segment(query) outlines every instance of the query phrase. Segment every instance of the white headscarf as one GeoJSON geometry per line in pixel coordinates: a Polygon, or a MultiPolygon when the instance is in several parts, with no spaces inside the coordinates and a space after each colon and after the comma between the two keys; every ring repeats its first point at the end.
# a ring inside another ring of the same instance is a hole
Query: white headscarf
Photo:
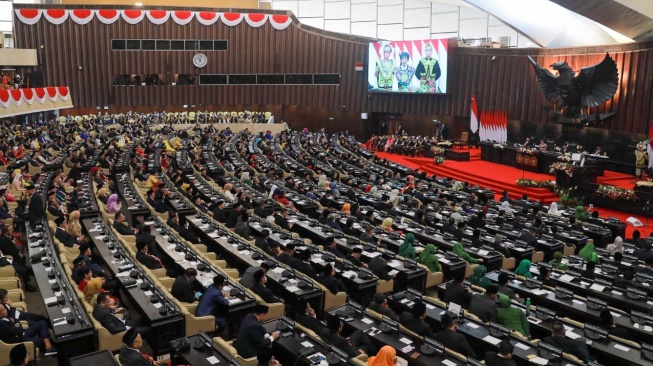
{"type": "Polygon", "coordinates": [[[500,208],[504,210],[506,214],[511,214],[512,212],[512,210],[508,201],[504,201],[500,206],[500,208]]]}
{"type": "Polygon", "coordinates": [[[558,207],[556,202],[552,202],[549,208],[548,213],[549,215],[560,216],[561,216],[561,214],[558,210],[558,207]]]}
{"type": "Polygon", "coordinates": [[[618,236],[617,236],[612,244],[609,244],[606,248],[606,250],[608,250],[611,256],[617,252],[621,252],[622,253],[624,252],[623,241],[622,237],[618,236]]]}

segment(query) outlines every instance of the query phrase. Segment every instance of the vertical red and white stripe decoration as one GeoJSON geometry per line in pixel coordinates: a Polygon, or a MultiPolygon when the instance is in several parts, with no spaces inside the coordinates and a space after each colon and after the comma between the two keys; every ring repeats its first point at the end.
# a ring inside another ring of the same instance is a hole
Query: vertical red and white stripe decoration
{"type": "Polygon", "coordinates": [[[473,134],[474,134],[478,131],[479,127],[479,118],[478,107],[475,93],[473,93],[472,96],[471,104],[470,119],[470,129],[473,134]]]}
{"type": "Polygon", "coordinates": [[[495,111],[483,111],[481,114],[481,118],[479,132],[479,137],[481,141],[495,141],[499,143],[503,143],[507,142],[507,112],[493,110],[495,111]]]}

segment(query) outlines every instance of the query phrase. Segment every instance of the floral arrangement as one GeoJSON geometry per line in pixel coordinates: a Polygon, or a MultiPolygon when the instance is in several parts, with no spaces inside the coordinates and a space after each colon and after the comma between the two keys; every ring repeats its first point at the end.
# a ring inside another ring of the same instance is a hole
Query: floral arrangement
{"type": "Polygon", "coordinates": [[[562,162],[567,162],[571,161],[571,156],[568,154],[562,154],[557,156],[557,160],[564,161],[562,162]]]}
{"type": "Polygon", "coordinates": [[[568,163],[560,163],[556,162],[556,163],[551,164],[549,168],[549,173],[554,173],[559,170],[561,170],[571,177],[573,176],[573,167],[568,163]]]}
{"type": "Polygon", "coordinates": [[[553,190],[555,187],[555,182],[550,180],[538,180],[538,181],[531,179],[527,179],[521,178],[516,181],[517,186],[525,187],[542,188],[548,188],[553,190]]]}
{"type": "Polygon", "coordinates": [[[433,154],[436,156],[444,155],[445,149],[443,148],[437,147],[433,147],[432,150],[433,154]]]}
{"type": "Polygon", "coordinates": [[[574,188],[566,188],[556,187],[554,190],[556,194],[560,197],[560,204],[564,207],[570,207],[574,208],[578,206],[583,204],[584,200],[584,197],[576,197],[574,188]]]}
{"type": "Polygon", "coordinates": [[[638,200],[634,190],[621,188],[619,187],[608,185],[599,185],[599,186],[596,192],[599,196],[607,197],[613,200],[627,200],[631,201],[638,200]]]}
{"type": "Polygon", "coordinates": [[[434,163],[437,164],[441,164],[445,162],[445,157],[441,155],[437,155],[436,157],[435,155],[434,163]]]}
{"type": "Polygon", "coordinates": [[[505,147],[505,145],[501,144],[494,144],[493,147],[496,148],[504,149],[505,147]]]}
{"type": "Polygon", "coordinates": [[[518,150],[517,151],[522,154],[529,155],[534,155],[538,153],[538,150],[533,148],[527,148],[521,147],[523,148],[518,148],[518,150]]]}

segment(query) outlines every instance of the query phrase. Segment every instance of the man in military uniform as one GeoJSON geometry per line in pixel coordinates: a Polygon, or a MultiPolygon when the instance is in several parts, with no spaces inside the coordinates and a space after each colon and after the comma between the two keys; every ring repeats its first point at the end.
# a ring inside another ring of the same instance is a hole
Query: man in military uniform
{"type": "Polygon", "coordinates": [[[387,44],[383,46],[383,57],[381,60],[377,61],[375,75],[378,79],[378,86],[380,89],[391,90],[393,82],[393,73],[395,66],[394,58],[392,58],[392,50],[391,45],[387,44]]]}
{"type": "Polygon", "coordinates": [[[426,44],[425,49],[425,57],[421,59],[416,69],[415,76],[420,80],[420,84],[423,85],[427,84],[430,85],[430,89],[435,89],[435,81],[438,80],[441,75],[441,72],[438,61],[432,57],[433,50],[433,46],[430,44],[426,44]]]}

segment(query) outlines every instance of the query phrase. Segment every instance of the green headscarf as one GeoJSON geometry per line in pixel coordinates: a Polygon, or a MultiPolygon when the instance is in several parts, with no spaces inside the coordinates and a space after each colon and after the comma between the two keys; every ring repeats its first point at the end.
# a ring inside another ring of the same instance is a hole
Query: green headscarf
{"type": "Polygon", "coordinates": [[[595,247],[593,243],[592,239],[588,240],[584,247],[579,251],[578,256],[582,258],[586,261],[592,261],[596,263],[597,264],[599,264],[598,256],[595,252],[595,247]]]}
{"type": "Polygon", "coordinates": [[[405,237],[404,241],[399,248],[399,255],[405,258],[411,259],[415,259],[415,250],[413,246],[414,241],[415,243],[415,238],[413,234],[412,233],[408,233],[405,237]]]}
{"type": "Polygon", "coordinates": [[[576,214],[575,216],[577,220],[587,220],[588,218],[587,213],[584,208],[583,206],[577,206],[576,209],[576,214]]]}
{"type": "Polygon", "coordinates": [[[510,298],[506,295],[502,294],[500,294],[498,300],[498,301],[500,308],[508,308],[511,306],[511,302],[510,298]]]}
{"type": "Polygon", "coordinates": [[[436,251],[436,247],[432,244],[428,244],[424,250],[420,254],[418,260],[420,263],[428,267],[428,268],[432,273],[441,271],[441,267],[437,256],[435,255],[436,251]]]}
{"type": "Polygon", "coordinates": [[[461,243],[457,242],[458,243],[454,243],[453,252],[457,255],[462,259],[472,264],[478,263],[479,261],[478,259],[474,258],[465,251],[461,243]]]}
{"type": "Polygon", "coordinates": [[[484,265],[478,265],[474,270],[472,275],[470,275],[469,279],[471,283],[472,284],[477,286],[484,287],[484,288],[492,284],[490,280],[485,276],[487,269],[484,265]]]}
{"type": "Polygon", "coordinates": [[[530,274],[531,261],[527,259],[523,259],[520,263],[516,269],[515,272],[516,275],[525,276],[523,277],[531,278],[533,277],[531,273],[530,274]]]}

